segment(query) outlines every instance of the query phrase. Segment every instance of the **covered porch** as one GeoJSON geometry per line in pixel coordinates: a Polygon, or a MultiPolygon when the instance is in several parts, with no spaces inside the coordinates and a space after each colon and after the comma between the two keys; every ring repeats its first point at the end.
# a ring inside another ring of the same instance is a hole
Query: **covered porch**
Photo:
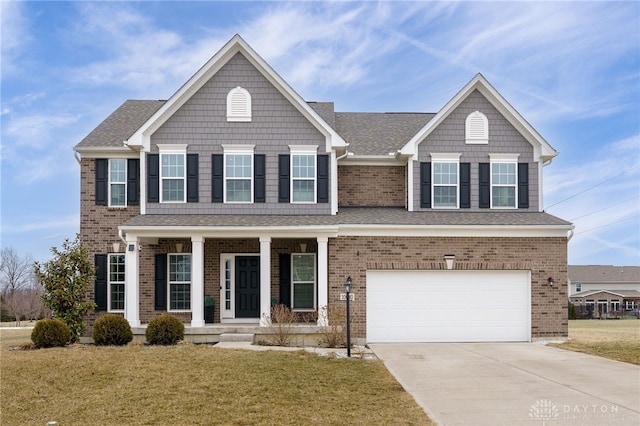
{"type": "MultiPolygon", "coordinates": [[[[253,334],[252,327],[267,327],[270,322],[271,306],[280,303],[287,305],[300,316],[302,327],[327,325],[327,319],[320,308],[328,306],[328,239],[338,233],[333,226],[320,225],[303,227],[297,226],[190,226],[183,224],[144,224],[126,223],[119,228],[125,247],[125,292],[124,315],[134,329],[140,328],[154,317],[166,313],[179,316],[188,328],[187,335],[209,335],[206,341],[216,341],[212,334],[224,335],[228,329],[247,328],[253,334]],[[205,298],[209,305],[214,300],[214,316],[205,315],[205,298]]],[[[150,216],[140,216],[149,222],[150,216]]]]}

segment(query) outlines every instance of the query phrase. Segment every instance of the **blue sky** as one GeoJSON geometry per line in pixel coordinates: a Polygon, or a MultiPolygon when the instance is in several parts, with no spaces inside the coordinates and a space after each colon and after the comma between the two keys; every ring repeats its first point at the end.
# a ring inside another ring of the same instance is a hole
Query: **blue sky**
{"type": "Polygon", "coordinates": [[[338,111],[407,111],[436,112],[479,71],[561,154],[545,170],[545,210],[575,224],[575,233],[569,245],[570,264],[640,265],[640,2],[467,2],[447,3],[423,2],[1,2],[1,7],[1,245],[46,261],[50,248],[75,235],[79,227],[79,169],[71,148],[126,99],[166,99],[237,32],[307,101],[334,101],[338,111]]]}

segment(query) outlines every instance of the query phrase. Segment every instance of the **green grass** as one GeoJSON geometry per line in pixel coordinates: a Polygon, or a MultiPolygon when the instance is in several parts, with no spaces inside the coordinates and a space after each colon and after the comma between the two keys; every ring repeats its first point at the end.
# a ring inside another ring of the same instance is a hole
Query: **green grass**
{"type": "Polygon", "coordinates": [[[0,330],[1,424],[44,424],[53,419],[64,425],[167,424],[222,424],[235,425],[278,424],[411,424],[420,425],[431,424],[424,412],[387,371],[381,361],[325,358],[302,351],[296,352],[226,350],[204,345],[183,344],[171,347],[156,347],[137,344],[121,347],[101,347],[77,345],[66,348],[21,351],[9,348],[29,340],[29,330],[0,330]]]}
{"type": "Polygon", "coordinates": [[[640,365],[640,320],[634,319],[624,320],[569,320],[569,341],[564,343],[551,345],[556,347],[599,356],[629,363],[640,365]]]}

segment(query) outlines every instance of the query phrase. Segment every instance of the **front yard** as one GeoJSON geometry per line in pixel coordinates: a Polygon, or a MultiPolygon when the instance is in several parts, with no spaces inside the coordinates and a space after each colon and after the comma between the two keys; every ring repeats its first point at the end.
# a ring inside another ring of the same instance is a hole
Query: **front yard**
{"type": "Polygon", "coordinates": [[[569,320],[569,342],[551,345],[561,348],[581,352],[630,363],[640,365],[640,320],[634,319],[627,319],[623,320],[569,320]]]}
{"type": "Polygon", "coordinates": [[[126,347],[101,347],[77,345],[66,348],[23,351],[9,350],[12,346],[29,341],[30,330],[0,330],[1,420],[2,425],[25,424],[44,424],[54,419],[62,425],[111,424],[227,424],[231,425],[262,424],[403,424],[426,425],[431,424],[424,412],[395,380],[380,361],[325,358],[304,352],[258,352],[220,349],[207,345],[182,344],[172,347],[157,347],[132,344],[126,347]]]}

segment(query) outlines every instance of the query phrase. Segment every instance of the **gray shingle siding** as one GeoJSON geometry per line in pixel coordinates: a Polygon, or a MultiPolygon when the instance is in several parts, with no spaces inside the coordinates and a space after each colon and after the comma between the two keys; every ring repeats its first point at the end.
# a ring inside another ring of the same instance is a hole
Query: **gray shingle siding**
{"type": "Polygon", "coordinates": [[[222,68],[151,136],[151,151],[157,153],[157,144],[188,144],[187,153],[199,153],[199,203],[177,204],[147,204],[147,214],[330,214],[330,203],[310,204],[290,204],[278,203],[278,154],[289,154],[289,145],[318,145],[318,154],[326,153],[325,138],[242,54],[237,54],[222,68]],[[211,203],[211,154],[223,154],[222,144],[255,144],[255,154],[266,154],[266,204],[241,204],[211,203]],[[238,86],[245,88],[251,94],[252,108],[252,122],[226,122],[226,100],[228,91],[238,86]]]}
{"type": "Polygon", "coordinates": [[[533,146],[505,119],[501,113],[497,110],[477,90],[473,92],[420,143],[418,150],[419,161],[414,162],[413,169],[414,174],[413,197],[415,210],[425,210],[420,208],[420,189],[419,184],[420,162],[427,162],[431,161],[430,153],[461,153],[460,163],[471,163],[471,211],[479,210],[478,171],[478,164],[490,162],[489,154],[519,154],[518,161],[529,163],[529,208],[520,211],[538,211],[538,163],[533,161],[533,146]],[[465,122],[468,115],[475,111],[480,111],[486,115],[489,125],[489,143],[485,145],[465,144],[465,122]]]}

